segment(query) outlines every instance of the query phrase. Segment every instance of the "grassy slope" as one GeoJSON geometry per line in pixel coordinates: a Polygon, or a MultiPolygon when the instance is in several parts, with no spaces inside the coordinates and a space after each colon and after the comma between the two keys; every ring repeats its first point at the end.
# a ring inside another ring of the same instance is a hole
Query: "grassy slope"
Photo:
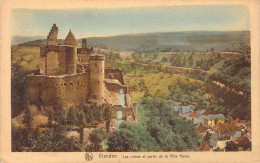
{"type": "Polygon", "coordinates": [[[17,46],[12,46],[12,62],[21,62],[20,64],[24,69],[25,70],[31,71],[32,70],[36,70],[38,68],[39,64],[39,60],[38,60],[40,52],[40,48],[39,47],[35,47],[17,46]]]}
{"type": "Polygon", "coordinates": [[[129,87],[131,91],[131,94],[134,100],[140,99],[144,97],[145,93],[145,92],[140,89],[140,84],[142,79],[143,80],[148,89],[149,92],[151,96],[156,96],[156,94],[160,97],[166,97],[166,99],[169,95],[168,87],[173,84],[176,83],[178,78],[182,80],[186,80],[195,81],[202,83],[204,82],[194,79],[190,78],[184,75],[178,74],[171,75],[171,74],[161,72],[159,73],[145,75],[141,77],[134,77],[128,78],[127,77],[126,82],[129,87]]]}

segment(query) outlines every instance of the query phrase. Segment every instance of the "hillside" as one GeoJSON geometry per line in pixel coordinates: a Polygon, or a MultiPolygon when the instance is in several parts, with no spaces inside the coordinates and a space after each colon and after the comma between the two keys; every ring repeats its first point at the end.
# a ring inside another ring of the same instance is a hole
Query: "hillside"
{"type": "MultiPolygon", "coordinates": [[[[122,35],[106,37],[92,37],[86,38],[87,42],[90,46],[94,46],[112,49],[115,49],[121,51],[136,51],[151,50],[149,51],[158,50],[163,50],[167,49],[178,50],[206,51],[208,49],[213,48],[218,51],[228,49],[234,49],[239,47],[248,44],[250,33],[249,31],[219,32],[221,31],[192,31],[188,32],[179,32],[157,33],[134,34],[128,35],[122,35]]],[[[46,45],[46,39],[40,39],[42,40],[30,41],[20,44],[22,46],[41,46],[46,45]]],[[[77,41],[81,42],[81,38],[77,41]]],[[[17,42],[16,40],[12,42],[17,42]]],[[[62,40],[59,40],[60,43],[62,40]]]]}
{"type": "Polygon", "coordinates": [[[34,43],[34,41],[38,42],[35,40],[41,40],[47,38],[44,36],[12,36],[12,40],[11,44],[14,45],[21,44],[25,42],[29,42],[33,41],[34,43]]]}

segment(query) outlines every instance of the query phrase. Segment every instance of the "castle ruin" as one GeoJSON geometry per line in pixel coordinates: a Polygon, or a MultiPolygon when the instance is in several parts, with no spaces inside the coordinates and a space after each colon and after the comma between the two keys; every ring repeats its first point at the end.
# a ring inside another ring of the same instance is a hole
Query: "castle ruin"
{"type": "Polygon", "coordinates": [[[27,100],[27,105],[35,105],[40,110],[49,108],[56,109],[58,108],[65,109],[72,107],[76,107],[80,105],[86,105],[92,103],[96,103],[100,104],[107,103],[116,106],[122,103],[121,95],[124,97],[123,102],[124,107],[127,113],[132,114],[131,116],[134,117],[133,106],[124,81],[123,74],[120,70],[109,68],[105,66],[105,56],[98,54],[92,47],[88,48],[87,46],[86,39],[82,39],[82,43],[81,48],[79,45],[73,34],[70,30],[64,41],[59,45],[57,45],[58,27],[54,24],[47,37],[47,45],[40,48],[39,67],[39,73],[32,74],[27,76],[27,90],[26,94],[27,100]]]}

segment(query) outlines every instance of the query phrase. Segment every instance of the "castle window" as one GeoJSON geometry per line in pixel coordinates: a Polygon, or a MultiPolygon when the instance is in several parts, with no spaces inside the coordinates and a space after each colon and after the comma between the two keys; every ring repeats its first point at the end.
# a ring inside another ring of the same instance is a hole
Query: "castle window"
{"type": "Polygon", "coordinates": [[[101,71],[102,73],[102,68],[101,71]]]}
{"type": "Polygon", "coordinates": [[[64,86],[68,85],[66,84],[68,83],[64,83],[64,86]]]}
{"type": "Polygon", "coordinates": [[[70,85],[73,86],[73,83],[71,81],[70,85]]]}
{"type": "Polygon", "coordinates": [[[99,81],[98,82],[99,84],[99,81]]]}
{"type": "Polygon", "coordinates": [[[56,86],[57,88],[57,83],[56,86]]]}
{"type": "Polygon", "coordinates": [[[60,85],[63,86],[63,84],[60,85]]]}
{"type": "Polygon", "coordinates": [[[79,80],[78,82],[78,86],[80,84],[79,80]]]}
{"type": "Polygon", "coordinates": [[[95,66],[97,66],[97,63],[95,63],[95,66]]]}

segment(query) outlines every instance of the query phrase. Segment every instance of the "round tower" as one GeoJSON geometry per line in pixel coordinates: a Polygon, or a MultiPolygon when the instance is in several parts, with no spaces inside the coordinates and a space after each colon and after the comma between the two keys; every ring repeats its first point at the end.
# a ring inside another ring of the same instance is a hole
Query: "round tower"
{"type": "Polygon", "coordinates": [[[96,100],[99,102],[103,102],[104,100],[104,87],[105,89],[104,82],[104,74],[105,60],[105,56],[103,55],[90,55],[89,58],[90,77],[89,79],[90,87],[90,96],[91,98],[96,100]]]}

